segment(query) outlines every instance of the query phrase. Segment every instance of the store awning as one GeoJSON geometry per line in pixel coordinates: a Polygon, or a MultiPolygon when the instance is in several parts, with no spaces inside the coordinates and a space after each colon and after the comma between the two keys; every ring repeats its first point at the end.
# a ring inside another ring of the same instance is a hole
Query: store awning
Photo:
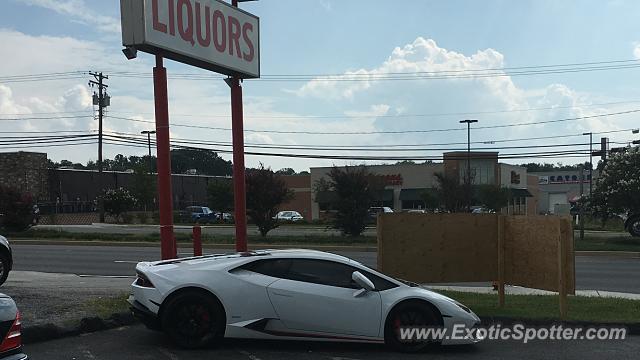
{"type": "MultiPolygon", "coordinates": [[[[335,202],[338,198],[338,194],[334,191],[322,191],[317,193],[315,201],[322,204],[335,202]]],[[[386,189],[376,192],[374,195],[374,201],[378,201],[391,202],[393,201],[393,189],[386,189]]]]}
{"type": "Polygon", "coordinates": [[[417,188],[413,189],[402,189],[400,193],[400,198],[398,198],[402,201],[422,201],[423,199],[422,194],[426,192],[427,193],[435,193],[435,189],[427,188],[417,188]]]}
{"type": "Polygon", "coordinates": [[[386,189],[376,192],[374,195],[374,200],[379,201],[384,201],[386,202],[393,201],[393,190],[391,189],[386,189]]]}
{"type": "Polygon", "coordinates": [[[534,197],[533,196],[527,189],[525,189],[511,188],[510,190],[511,198],[534,197]]]}

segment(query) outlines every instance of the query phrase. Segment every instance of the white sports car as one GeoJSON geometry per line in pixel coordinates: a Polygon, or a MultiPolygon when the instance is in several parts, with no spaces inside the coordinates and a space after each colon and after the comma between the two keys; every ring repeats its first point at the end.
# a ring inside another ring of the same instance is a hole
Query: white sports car
{"type": "MultiPolygon", "coordinates": [[[[136,266],[137,278],[132,285],[132,293],[129,299],[133,313],[152,329],[165,331],[180,347],[193,348],[214,344],[224,337],[239,338],[329,340],[385,343],[399,351],[419,351],[432,341],[418,340],[408,341],[401,336],[400,328],[445,328],[450,335],[455,326],[471,329],[481,321],[470,309],[454,300],[411,283],[389,277],[348,258],[330,253],[308,250],[265,250],[242,253],[214,255],[154,262],[141,262],[136,266]]],[[[475,343],[480,340],[471,335],[436,339],[443,344],[475,343]]]]}

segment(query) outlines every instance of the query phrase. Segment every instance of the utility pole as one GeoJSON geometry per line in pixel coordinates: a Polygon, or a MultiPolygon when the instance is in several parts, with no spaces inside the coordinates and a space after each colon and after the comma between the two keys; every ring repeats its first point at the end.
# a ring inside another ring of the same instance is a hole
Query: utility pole
{"type": "Polygon", "coordinates": [[[589,199],[592,199],[592,192],[593,172],[593,135],[592,131],[587,133],[583,133],[584,136],[589,135],[589,139],[590,152],[589,150],[590,155],[590,159],[589,164],[590,164],[589,173],[589,199]]]}
{"type": "Polygon", "coordinates": [[[584,183],[584,169],[583,165],[579,165],[579,177],[580,185],[579,183],[580,194],[579,215],[580,236],[580,240],[583,241],[584,239],[584,183]]]}
{"type": "Polygon", "coordinates": [[[105,223],[104,205],[102,197],[103,185],[102,181],[103,165],[103,122],[104,108],[110,105],[110,98],[106,93],[106,89],[109,85],[104,84],[104,80],[108,79],[108,77],[102,73],[90,72],[89,74],[95,78],[95,80],[89,80],[89,87],[98,86],[98,95],[94,91],[93,104],[98,106],[98,118],[99,122],[98,137],[98,163],[97,161],[99,175],[98,178],[100,194],[98,198],[99,215],[100,223],[105,223]]]}
{"type": "Polygon", "coordinates": [[[152,134],[156,134],[156,131],[150,131],[144,130],[146,131],[142,131],[141,134],[146,134],[148,139],[148,146],[149,166],[149,174],[152,174],[153,170],[152,162],[151,143],[151,136],[152,134]]]}
{"type": "Polygon", "coordinates": [[[467,171],[465,180],[467,184],[467,212],[471,212],[471,166],[470,162],[471,158],[470,151],[470,123],[478,123],[478,120],[472,119],[465,119],[458,122],[467,124],[467,164],[467,171]]]}

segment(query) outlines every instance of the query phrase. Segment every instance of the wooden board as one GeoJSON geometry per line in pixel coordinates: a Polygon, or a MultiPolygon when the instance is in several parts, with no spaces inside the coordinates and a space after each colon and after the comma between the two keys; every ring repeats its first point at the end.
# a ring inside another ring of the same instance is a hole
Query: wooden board
{"type": "Polygon", "coordinates": [[[423,283],[462,282],[477,282],[492,281],[498,278],[497,246],[498,232],[498,215],[492,214],[420,214],[405,213],[401,214],[383,214],[378,217],[378,267],[386,274],[412,281],[423,283]]]}

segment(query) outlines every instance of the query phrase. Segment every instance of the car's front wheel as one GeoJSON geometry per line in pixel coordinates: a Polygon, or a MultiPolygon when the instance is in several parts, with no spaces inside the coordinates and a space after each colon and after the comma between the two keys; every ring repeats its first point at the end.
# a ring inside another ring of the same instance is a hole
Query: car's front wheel
{"type": "Polygon", "coordinates": [[[629,220],[628,226],[628,230],[631,235],[635,237],[640,237],[640,216],[637,216],[629,220]]]}
{"type": "Polygon", "coordinates": [[[390,313],[385,324],[385,344],[398,351],[405,352],[418,352],[423,350],[435,343],[439,342],[438,339],[416,339],[417,333],[413,333],[414,338],[407,338],[412,329],[421,329],[431,327],[442,327],[442,318],[438,311],[428,304],[418,301],[407,301],[396,306],[390,313]]]}
{"type": "Polygon", "coordinates": [[[174,340],[176,344],[184,348],[192,349],[215,345],[220,342],[224,335],[226,320],[224,312],[219,302],[213,296],[200,291],[188,291],[171,298],[168,301],[162,315],[162,326],[165,332],[174,340]]]}
{"type": "Polygon", "coordinates": [[[9,274],[10,268],[10,258],[7,254],[3,253],[0,253],[0,285],[4,284],[5,280],[6,281],[9,274]]]}

